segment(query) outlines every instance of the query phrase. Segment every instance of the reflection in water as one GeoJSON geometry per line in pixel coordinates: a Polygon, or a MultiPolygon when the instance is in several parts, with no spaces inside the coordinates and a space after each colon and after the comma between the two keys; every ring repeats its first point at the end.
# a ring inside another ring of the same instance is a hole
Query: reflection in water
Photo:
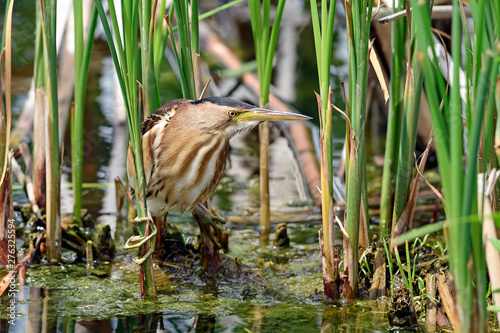
{"type": "MultiPolygon", "coordinates": [[[[315,302],[309,305],[302,303],[287,303],[263,302],[255,300],[239,301],[232,309],[221,310],[217,307],[210,307],[210,304],[216,304],[221,301],[211,286],[197,293],[201,305],[208,305],[208,309],[196,312],[171,310],[168,302],[163,305],[161,311],[151,313],[99,318],[99,315],[95,316],[81,315],[77,317],[65,314],[65,304],[59,304],[59,292],[33,286],[24,288],[16,296],[16,318],[13,325],[1,314],[0,325],[0,332],[7,332],[116,332],[120,333],[137,332],[235,332],[250,331],[255,333],[270,332],[330,332],[338,330],[347,331],[385,331],[390,329],[386,315],[386,304],[383,300],[352,303],[341,303],[315,302]]],[[[7,298],[1,298],[2,307],[11,301],[7,298]]],[[[74,305],[82,308],[91,305],[74,305]]],[[[105,317],[105,310],[101,313],[105,317]]],[[[136,305],[141,308],[140,302],[136,305]]]]}
{"type": "MultiPolygon", "coordinates": [[[[126,155],[128,139],[127,136],[127,130],[125,124],[125,112],[122,98],[120,93],[115,93],[119,88],[110,56],[102,59],[101,76],[99,80],[99,85],[101,92],[97,100],[104,116],[109,123],[114,125],[110,138],[111,146],[109,158],[109,162],[104,166],[106,170],[104,179],[100,180],[109,184],[114,184],[114,180],[118,177],[125,180],[126,172],[126,155]]],[[[112,233],[116,233],[116,219],[113,215],[116,211],[116,197],[115,186],[108,185],[105,189],[104,195],[99,213],[103,222],[110,225],[112,233]]]]}
{"type": "Polygon", "coordinates": [[[195,316],[195,320],[193,326],[195,332],[202,332],[213,333],[215,330],[216,318],[215,314],[210,314],[200,313],[195,316]]]}

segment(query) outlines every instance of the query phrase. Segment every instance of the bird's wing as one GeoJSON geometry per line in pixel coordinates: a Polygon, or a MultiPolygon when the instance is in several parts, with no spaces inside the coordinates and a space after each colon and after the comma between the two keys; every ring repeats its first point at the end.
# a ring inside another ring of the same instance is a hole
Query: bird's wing
{"type": "MultiPolygon", "coordinates": [[[[190,100],[184,99],[176,99],[164,104],[148,117],[147,117],[141,125],[141,133],[143,141],[143,160],[145,168],[147,181],[149,180],[155,167],[154,158],[153,144],[160,126],[154,127],[160,124],[164,126],[168,125],[178,106],[190,100]]],[[[135,175],[135,171],[133,159],[132,148],[129,143],[129,149],[127,159],[127,171],[129,180],[129,184],[133,187],[135,175]]]]}

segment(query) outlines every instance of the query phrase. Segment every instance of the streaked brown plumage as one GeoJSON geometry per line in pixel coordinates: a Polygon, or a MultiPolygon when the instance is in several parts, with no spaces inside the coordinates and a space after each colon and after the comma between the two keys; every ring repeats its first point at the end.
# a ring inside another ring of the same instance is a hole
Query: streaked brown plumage
{"type": "MultiPolygon", "coordinates": [[[[142,145],[147,186],[146,188],[148,208],[153,216],[160,216],[170,211],[191,211],[198,203],[206,201],[214,192],[223,175],[226,165],[229,148],[229,141],[236,133],[250,129],[262,121],[269,120],[304,120],[310,117],[290,113],[261,109],[229,98],[213,97],[195,101],[182,99],[174,100],[163,105],[144,121],[141,128],[143,138],[142,145]]],[[[130,147],[127,162],[129,183],[133,185],[134,173],[132,156],[130,147]]]]}

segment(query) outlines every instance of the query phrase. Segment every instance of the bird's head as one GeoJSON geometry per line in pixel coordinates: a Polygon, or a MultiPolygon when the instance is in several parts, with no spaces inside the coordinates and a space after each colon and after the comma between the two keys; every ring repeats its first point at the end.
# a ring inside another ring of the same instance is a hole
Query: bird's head
{"type": "Polygon", "coordinates": [[[289,112],[277,111],[259,108],[252,105],[229,98],[223,97],[210,97],[195,101],[191,101],[187,111],[191,113],[190,115],[191,122],[195,122],[196,127],[200,130],[213,133],[224,134],[229,138],[240,132],[248,130],[252,128],[261,122],[266,121],[281,121],[304,120],[311,119],[310,117],[289,112]]]}

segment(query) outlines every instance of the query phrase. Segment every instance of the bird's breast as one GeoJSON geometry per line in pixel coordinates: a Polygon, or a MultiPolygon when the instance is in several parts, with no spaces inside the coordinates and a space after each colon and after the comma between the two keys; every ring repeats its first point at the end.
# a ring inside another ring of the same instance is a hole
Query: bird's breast
{"type": "Polygon", "coordinates": [[[149,180],[147,188],[147,195],[148,207],[152,214],[158,216],[170,211],[177,211],[184,212],[192,209],[200,202],[207,200],[215,191],[225,171],[229,147],[227,139],[222,137],[212,137],[205,140],[194,138],[186,145],[177,151],[173,149],[165,149],[157,156],[155,169],[149,180]]]}

